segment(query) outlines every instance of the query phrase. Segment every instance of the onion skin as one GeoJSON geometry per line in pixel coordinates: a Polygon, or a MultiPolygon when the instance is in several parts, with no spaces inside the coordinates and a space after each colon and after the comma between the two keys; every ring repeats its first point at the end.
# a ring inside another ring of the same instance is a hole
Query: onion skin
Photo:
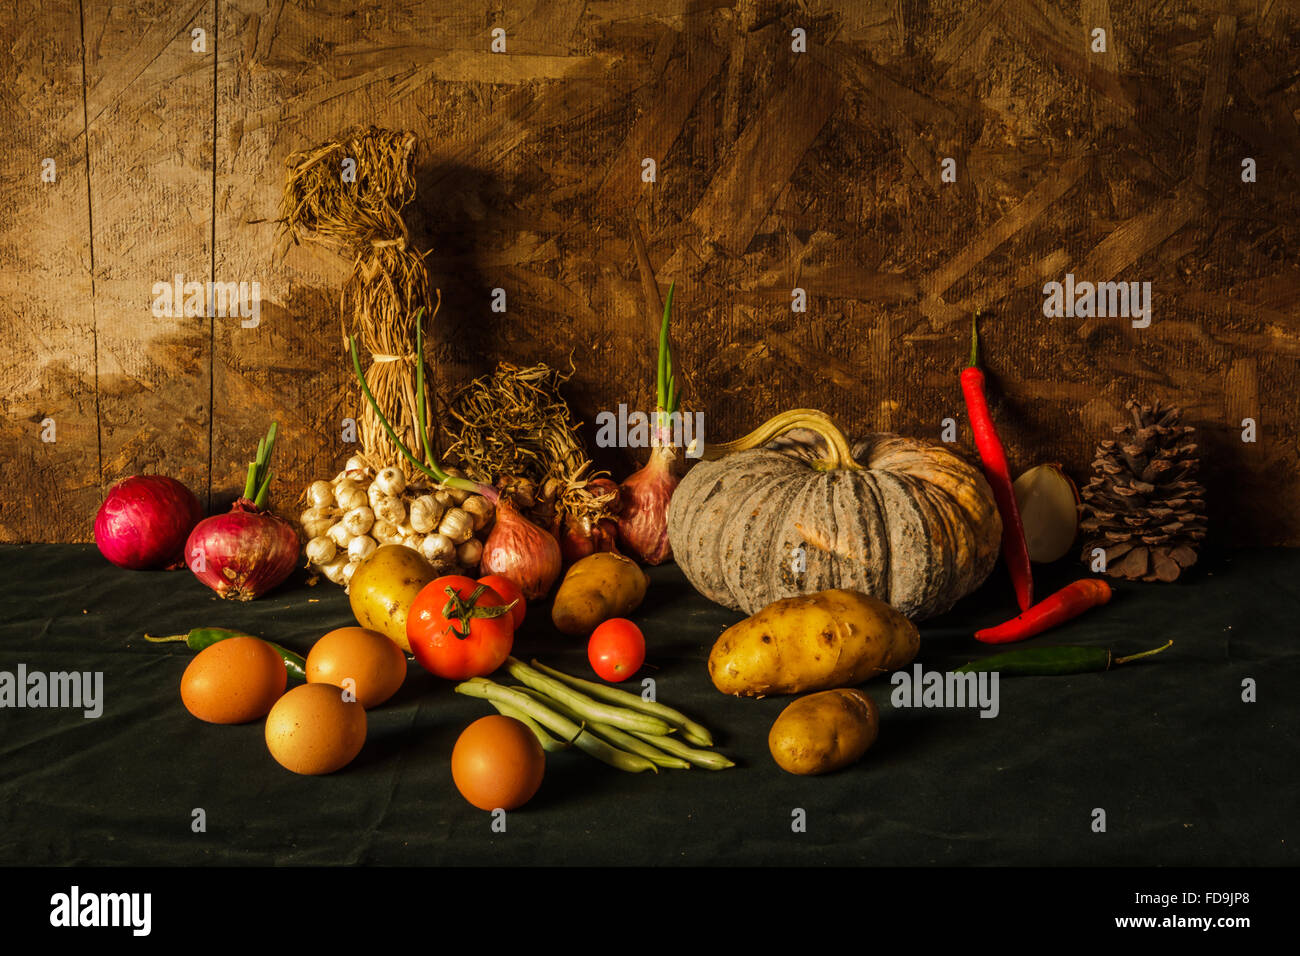
{"type": "Polygon", "coordinates": [[[570,518],[565,521],[564,535],[560,542],[563,561],[570,564],[597,552],[607,552],[620,553],[617,544],[617,523],[611,518],[604,518],[594,522],[586,518],[570,518]]]}
{"type": "Polygon", "coordinates": [[[119,567],[136,570],[165,568],[178,569],[184,565],[184,547],[187,537],[203,516],[202,509],[195,495],[179,481],[163,475],[141,475],[125,478],[113,485],[97,513],[94,525],[95,541],[104,557],[119,567]]]}
{"type": "Polygon", "coordinates": [[[507,495],[502,495],[497,505],[496,521],[484,547],[480,565],[481,575],[500,575],[517,584],[528,601],[540,599],[548,593],[559,576],[562,566],[561,548],[554,535],[529,520],[520,513],[507,495]]]}
{"type": "Polygon", "coordinates": [[[661,444],[653,449],[648,463],[624,481],[621,487],[622,510],[618,522],[618,539],[623,546],[645,564],[658,565],[673,558],[667,530],[667,512],[669,501],[680,480],[674,472],[675,448],[661,444]]]}
{"type": "Polygon", "coordinates": [[[194,528],[185,544],[185,556],[188,565],[198,579],[224,599],[246,601],[256,599],[284,581],[297,564],[299,549],[298,534],[291,524],[269,512],[259,509],[247,498],[240,498],[233,504],[230,512],[205,519],[194,528]]]}

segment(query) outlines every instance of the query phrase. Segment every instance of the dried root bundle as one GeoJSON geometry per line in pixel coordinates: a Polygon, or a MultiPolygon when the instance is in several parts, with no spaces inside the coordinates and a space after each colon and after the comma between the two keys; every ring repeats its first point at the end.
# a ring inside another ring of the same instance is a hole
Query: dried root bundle
{"type": "Polygon", "coordinates": [[[304,238],[322,240],[342,247],[349,252],[373,241],[391,240],[396,235],[407,236],[399,213],[414,197],[416,185],[414,173],[416,138],[412,132],[382,130],[373,127],[357,131],[341,141],[328,142],[313,149],[294,153],[286,160],[287,176],[282,196],[279,221],[284,238],[297,243],[304,238]],[[344,160],[355,160],[355,181],[344,180],[344,160]]]}
{"type": "Polygon", "coordinates": [[[480,377],[463,388],[450,403],[448,456],[461,462],[469,476],[484,482],[503,477],[533,510],[535,516],[543,517],[550,510],[558,519],[596,521],[611,517],[616,509],[618,490],[603,473],[595,472],[559,387],[571,377],[543,364],[523,368],[502,361],[491,375],[480,377]]]}
{"type": "MultiPolygon", "coordinates": [[[[352,334],[372,359],[365,378],[380,408],[404,443],[415,445],[417,416],[416,363],[424,361],[415,351],[416,325],[431,310],[430,283],[423,255],[410,248],[401,210],[415,198],[415,134],[370,127],[289,157],[279,219],[283,242],[311,240],[335,247],[354,261],[352,271],[344,286],[340,301],[344,347],[352,334]]],[[[400,460],[398,452],[369,405],[363,402],[358,416],[362,459],[377,470],[400,460]]],[[[427,410],[433,407],[426,390],[422,403],[427,410]]]]}

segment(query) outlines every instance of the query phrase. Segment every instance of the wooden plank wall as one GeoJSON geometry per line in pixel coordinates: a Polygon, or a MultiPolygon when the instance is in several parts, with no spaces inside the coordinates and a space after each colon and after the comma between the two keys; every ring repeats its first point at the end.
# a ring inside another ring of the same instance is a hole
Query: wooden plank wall
{"type": "Polygon", "coordinates": [[[1300,10],[1294,0],[1113,4],[1106,0],[860,0],[528,0],[490,5],[389,0],[195,0],[131,3],[20,0],[0,11],[0,74],[14,95],[1,98],[0,341],[0,541],[86,541],[104,488],[138,470],[176,474],[218,508],[237,494],[248,455],[273,416],[283,424],[276,465],[281,509],[346,455],[340,421],[356,411],[340,349],[337,301],[347,262],[305,245],[277,256],[274,223],[286,155],[366,124],[412,129],[420,136],[419,195],[407,218],[444,298],[430,355],[444,393],[503,359],[577,366],[569,396],[579,416],[652,399],[653,332],[629,235],[628,216],[640,222],[661,289],[675,280],[677,362],[688,405],[704,410],[710,439],[731,438],[785,407],[823,407],[852,432],[889,429],[936,438],[943,418],[965,419],[955,381],[972,309],[988,310],[982,326],[996,414],[1014,467],[1059,460],[1080,480],[1130,394],[1182,404],[1202,435],[1214,535],[1225,544],[1299,544],[1300,264],[1300,10]],[[1118,317],[1044,318],[1042,285],[1070,272],[1082,279],[1152,282],[1153,321],[1143,330],[1118,317]],[[192,280],[259,281],[261,320],[151,315],[152,285],[179,273],[192,280]],[[793,287],[807,291],[807,313],[791,311],[793,287]],[[508,312],[488,308],[495,288],[506,289],[508,312]],[[1240,440],[1245,418],[1256,421],[1258,442],[1240,440]],[[491,51],[493,28],[505,29],[506,52],[491,51]],[[1242,182],[1243,159],[1254,159],[1258,181],[1242,182]],[[56,160],[56,181],[41,181],[44,158],[56,160]],[[955,160],[955,182],[941,178],[944,159],[955,160]]]}

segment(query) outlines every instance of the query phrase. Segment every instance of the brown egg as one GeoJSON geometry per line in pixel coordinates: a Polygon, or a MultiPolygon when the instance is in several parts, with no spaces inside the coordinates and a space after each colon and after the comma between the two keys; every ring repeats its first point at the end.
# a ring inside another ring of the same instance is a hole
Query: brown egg
{"type": "Polygon", "coordinates": [[[407,661],[400,648],[382,633],[355,626],[336,629],[321,637],[312,648],[306,660],[307,682],[331,684],[341,688],[348,687],[362,706],[368,710],[388,700],[401,686],[406,676],[407,661]],[[344,682],[349,680],[353,681],[350,687],[344,682]]]}
{"type": "Polygon", "coordinates": [[[283,694],[287,683],[287,672],[283,660],[268,643],[254,637],[231,637],[213,644],[199,652],[186,668],[181,683],[182,702],[192,715],[207,722],[218,724],[239,724],[263,718],[283,694]]]}
{"type": "Polygon", "coordinates": [[[340,688],[324,683],[308,683],[294,688],[280,698],[267,716],[265,734],[269,752],[281,765],[295,773],[313,775],[332,773],[350,763],[362,749],[366,735],[366,714],[360,702],[344,700],[344,693],[340,688]]]}

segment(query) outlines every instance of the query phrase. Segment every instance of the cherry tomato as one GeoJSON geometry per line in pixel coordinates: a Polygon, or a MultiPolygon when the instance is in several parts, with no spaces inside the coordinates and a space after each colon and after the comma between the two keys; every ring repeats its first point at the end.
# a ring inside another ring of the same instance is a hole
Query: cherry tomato
{"type": "Polygon", "coordinates": [[[516,718],[494,715],[477,719],[462,732],[454,747],[451,761],[453,780],[460,793],[474,806],[489,811],[497,809],[512,810],[528,802],[540,787],[545,771],[545,754],[535,734],[516,718]]]}
{"type": "Polygon", "coordinates": [[[608,682],[619,682],[632,677],[643,665],[645,654],[645,642],[642,632],[632,621],[621,618],[612,618],[601,623],[592,634],[588,646],[589,661],[599,677],[608,682]]]}
{"type": "Polygon", "coordinates": [[[478,578],[478,583],[485,584],[499,595],[506,604],[517,601],[512,609],[512,615],[516,630],[521,625],[525,617],[526,609],[526,601],[520,588],[509,579],[501,575],[489,575],[478,578]]]}
{"type": "Polygon", "coordinates": [[[421,590],[409,610],[407,620],[407,636],[413,655],[424,668],[441,677],[457,681],[491,674],[503,664],[513,645],[514,622],[506,603],[494,590],[465,576],[449,575],[433,580],[421,590]]]}

